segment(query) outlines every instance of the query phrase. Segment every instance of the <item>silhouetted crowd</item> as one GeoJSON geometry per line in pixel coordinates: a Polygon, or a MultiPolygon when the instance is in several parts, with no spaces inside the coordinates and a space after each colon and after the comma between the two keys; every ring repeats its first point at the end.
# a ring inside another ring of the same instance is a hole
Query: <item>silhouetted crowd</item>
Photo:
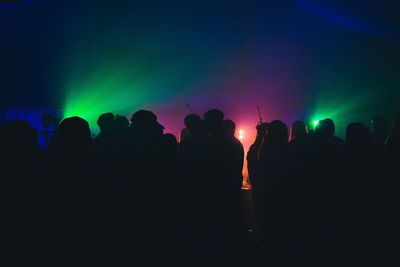
{"type": "Polygon", "coordinates": [[[225,119],[222,111],[214,109],[205,113],[203,117],[193,114],[186,116],[179,144],[174,135],[165,133],[155,114],[145,110],[136,111],[129,121],[126,117],[109,113],[102,114],[97,122],[101,132],[92,140],[89,124],[80,117],[63,118],[45,149],[38,146],[38,132],[25,121],[11,120],[0,127],[2,219],[2,235],[4,260],[11,263],[3,266],[82,266],[106,265],[111,266],[391,266],[398,253],[399,233],[398,205],[399,201],[400,118],[391,121],[383,115],[372,119],[372,129],[361,123],[348,124],[345,141],[335,135],[335,123],[329,118],[316,123],[297,121],[292,124],[291,132],[282,121],[276,120],[256,125],[257,135],[246,156],[251,191],[242,191],[242,172],[245,154],[242,144],[235,136],[235,122],[225,119]],[[249,215],[255,223],[249,227],[249,215]],[[246,194],[251,196],[245,202],[246,194]]]}

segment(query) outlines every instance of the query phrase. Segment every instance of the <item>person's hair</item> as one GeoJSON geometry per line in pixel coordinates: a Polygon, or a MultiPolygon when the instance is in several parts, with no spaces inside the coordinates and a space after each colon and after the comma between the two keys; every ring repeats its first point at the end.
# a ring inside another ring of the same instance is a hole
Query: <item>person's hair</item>
{"type": "Polygon", "coordinates": [[[196,114],[189,114],[191,115],[187,115],[184,119],[184,123],[187,129],[192,129],[192,128],[197,126],[201,121],[202,119],[196,114]]]}
{"type": "Polygon", "coordinates": [[[288,129],[286,125],[286,124],[279,120],[275,120],[271,122],[268,127],[268,133],[267,138],[274,143],[284,144],[288,142],[289,135],[288,133],[288,129]]]}
{"type": "Polygon", "coordinates": [[[208,132],[214,134],[221,130],[223,122],[224,117],[224,113],[221,111],[217,109],[214,109],[207,111],[204,115],[205,126],[208,132]]]}
{"type": "Polygon", "coordinates": [[[256,126],[257,133],[253,144],[257,146],[261,145],[264,140],[264,138],[267,134],[269,123],[261,123],[256,126]]]}
{"type": "Polygon", "coordinates": [[[210,122],[218,124],[218,123],[222,123],[224,118],[224,113],[220,110],[216,109],[212,109],[204,113],[204,120],[205,118],[206,122],[210,122]]]}
{"type": "Polygon", "coordinates": [[[234,121],[228,119],[223,121],[223,125],[227,132],[228,133],[231,135],[234,135],[236,127],[236,125],[234,121]]]}
{"type": "Polygon", "coordinates": [[[291,130],[291,141],[300,135],[306,134],[306,124],[302,121],[297,121],[293,122],[291,130]]]}
{"type": "Polygon", "coordinates": [[[113,113],[107,112],[109,113],[104,113],[99,116],[97,122],[98,127],[99,125],[100,131],[102,131],[107,130],[111,128],[112,128],[114,121],[115,116],[113,113]]]}
{"type": "Polygon", "coordinates": [[[183,128],[180,133],[180,139],[179,137],[180,142],[182,142],[186,140],[190,137],[190,134],[187,128],[183,128]]]}
{"type": "Polygon", "coordinates": [[[80,117],[75,116],[63,119],[58,126],[56,132],[56,138],[64,143],[83,144],[90,144],[91,140],[91,134],[88,122],[80,117]]]}
{"type": "Polygon", "coordinates": [[[257,134],[257,135],[262,136],[263,136],[267,133],[268,129],[269,123],[264,122],[264,123],[259,124],[256,126],[257,134]]]}
{"type": "Polygon", "coordinates": [[[115,125],[119,128],[124,128],[129,127],[130,124],[128,118],[124,116],[120,115],[116,115],[114,119],[114,125],[115,125]]]}
{"type": "Polygon", "coordinates": [[[157,117],[153,112],[146,110],[139,110],[134,113],[131,118],[131,121],[133,125],[146,124],[157,122],[157,117]]]}
{"type": "Polygon", "coordinates": [[[327,132],[330,138],[331,137],[335,135],[335,125],[333,120],[329,118],[328,118],[324,120],[326,123],[327,128],[327,132]]]}

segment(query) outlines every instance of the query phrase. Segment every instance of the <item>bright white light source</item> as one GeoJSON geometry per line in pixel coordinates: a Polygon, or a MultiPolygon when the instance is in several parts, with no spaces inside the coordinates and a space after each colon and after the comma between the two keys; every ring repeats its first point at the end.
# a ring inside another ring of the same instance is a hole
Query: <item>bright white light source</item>
{"type": "Polygon", "coordinates": [[[243,140],[244,138],[244,132],[241,128],[239,131],[239,135],[238,136],[239,140],[243,140]]]}

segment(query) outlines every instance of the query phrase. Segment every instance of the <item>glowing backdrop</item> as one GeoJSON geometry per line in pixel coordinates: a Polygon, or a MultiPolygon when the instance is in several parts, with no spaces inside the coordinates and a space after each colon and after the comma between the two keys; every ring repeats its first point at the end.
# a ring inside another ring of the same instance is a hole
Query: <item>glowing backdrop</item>
{"type": "Polygon", "coordinates": [[[338,123],[338,134],[342,135],[346,124],[354,119],[368,123],[373,115],[380,112],[392,114],[398,111],[396,100],[399,96],[398,63],[400,59],[398,46],[399,18],[395,4],[364,1],[360,6],[345,0],[329,1],[297,0],[293,1],[251,1],[245,0],[215,1],[122,1],[116,4],[103,0],[62,1],[40,0],[28,0],[13,4],[0,4],[0,24],[9,26],[0,28],[2,39],[0,44],[3,69],[1,106],[28,107],[50,107],[64,110],[65,116],[79,115],[91,122],[92,131],[97,132],[95,121],[100,113],[109,111],[129,116],[138,108],[153,109],[168,131],[177,135],[183,126],[183,118],[188,112],[186,104],[200,114],[211,108],[220,108],[226,113],[226,117],[235,120],[242,131],[243,141],[250,143],[254,137],[254,128],[258,120],[256,105],[260,106],[264,121],[280,118],[288,124],[297,119],[318,120],[330,116],[338,123]]]}

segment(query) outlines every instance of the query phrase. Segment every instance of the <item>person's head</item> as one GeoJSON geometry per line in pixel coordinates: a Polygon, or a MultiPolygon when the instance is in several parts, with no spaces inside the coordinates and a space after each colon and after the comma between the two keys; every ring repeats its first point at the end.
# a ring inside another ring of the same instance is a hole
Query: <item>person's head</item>
{"type": "Polygon", "coordinates": [[[131,126],[132,128],[142,132],[145,132],[149,134],[154,134],[159,135],[163,134],[164,126],[163,126],[157,121],[157,117],[153,112],[145,110],[139,110],[132,115],[131,120],[131,126]]]}
{"type": "Polygon", "coordinates": [[[364,124],[360,123],[351,123],[347,126],[346,135],[346,146],[350,148],[367,147],[370,145],[371,138],[369,129],[364,124]]]}
{"type": "Polygon", "coordinates": [[[88,122],[80,117],[74,116],[75,117],[66,118],[61,121],[58,126],[56,132],[55,137],[60,141],[65,144],[76,145],[80,146],[81,145],[85,145],[89,146],[91,142],[91,134],[88,122]]]}
{"type": "Polygon", "coordinates": [[[178,148],[177,141],[176,137],[173,134],[167,133],[163,135],[163,137],[165,148],[167,151],[168,152],[173,152],[174,154],[177,153],[178,148]]]}
{"type": "Polygon", "coordinates": [[[224,117],[224,113],[221,111],[217,109],[211,109],[204,114],[204,117],[206,129],[209,133],[214,134],[222,130],[222,128],[224,117]]]}
{"type": "Polygon", "coordinates": [[[335,134],[335,125],[333,120],[329,118],[328,118],[324,120],[326,122],[327,128],[328,133],[329,137],[333,137],[335,134]]]}
{"type": "Polygon", "coordinates": [[[321,122],[320,120],[316,126],[315,131],[315,133],[316,137],[319,142],[328,142],[331,136],[332,132],[332,127],[331,123],[327,120],[321,120],[321,122]]]}
{"type": "Polygon", "coordinates": [[[114,124],[117,129],[124,129],[129,128],[130,123],[129,122],[128,118],[127,118],[124,116],[120,115],[116,115],[114,118],[114,124]]]}
{"type": "Polygon", "coordinates": [[[182,142],[186,140],[191,136],[187,128],[185,127],[186,128],[182,128],[180,134],[180,139],[179,137],[180,142],[182,142]]]}
{"type": "Polygon", "coordinates": [[[257,134],[255,138],[255,144],[261,144],[261,143],[264,139],[267,134],[268,130],[269,123],[260,123],[262,124],[258,124],[256,127],[257,134]]]}
{"type": "Polygon", "coordinates": [[[268,131],[268,129],[269,123],[261,123],[256,126],[257,136],[257,137],[261,137],[261,138],[265,137],[268,131]]]}
{"type": "Polygon", "coordinates": [[[234,121],[227,119],[229,120],[224,120],[223,123],[223,127],[225,131],[228,135],[229,136],[233,137],[235,133],[236,125],[234,122],[234,121]]]}
{"type": "Polygon", "coordinates": [[[297,137],[306,134],[306,124],[302,121],[295,121],[294,123],[293,121],[291,132],[291,140],[293,140],[297,137]]]}
{"type": "Polygon", "coordinates": [[[98,117],[97,124],[100,129],[101,132],[110,132],[113,126],[114,122],[115,115],[112,113],[103,113],[98,117]]]}
{"type": "Polygon", "coordinates": [[[279,120],[274,120],[269,124],[268,128],[268,132],[267,136],[268,140],[273,143],[282,145],[283,144],[287,144],[289,136],[288,131],[286,124],[279,120]]]}
{"type": "Polygon", "coordinates": [[[187,115],[184,119],[184,123],[189,134],[191,136],[195,137],[200,135],[203,134],[204,130],[204,123],[202,119],[196,114],[189,114],[191,115],[187,115]]]}

